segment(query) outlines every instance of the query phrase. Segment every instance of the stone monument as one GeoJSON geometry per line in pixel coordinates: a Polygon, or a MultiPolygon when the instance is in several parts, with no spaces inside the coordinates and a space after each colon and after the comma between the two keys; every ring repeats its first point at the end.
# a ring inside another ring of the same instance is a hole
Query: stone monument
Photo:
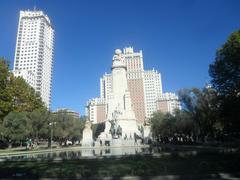
{"type": "Polygon", "coordinates": [[[91,123],[88,119],[85,124],[85,127],[83,131],[81,144],[83,145],[81,146],[92,146],[93,144],[93,135],[91,127],[91,123]]]}
{"type": "Polygon", "coordinates": [[[130,141],[133,146],[134,142],[134,137],[141,134],[138,129],[138,126],[134,112],[132,108],[132,105],[127,83],[127,68],[122,56],[122,53],[120,49],[116,49],[113,57],[112,64],[112,91],[110,94],[107,104],[107,118],[105,122],[105,130],[99,136],[100,141],[111,141],[112,144],[114,144],[114,141],[121,145],[125,139],[125,142],[130,141]]]}
{"type": "Polygon", "coordinates": [[[143,127],[143,131],[144,143],[148,143],[152,138],[151,126],[150,123],[149,119],[146,119],[144,122],[143,127]]]}

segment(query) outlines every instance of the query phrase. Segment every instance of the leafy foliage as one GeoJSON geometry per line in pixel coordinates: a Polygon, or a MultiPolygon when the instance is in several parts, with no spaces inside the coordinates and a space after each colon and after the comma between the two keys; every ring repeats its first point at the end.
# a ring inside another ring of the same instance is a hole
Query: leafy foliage
{"type": "Polygon", "coordinates": [[[41,109],[36,109],[33,111],[27,114],[28,117],[30,121],[30,126],[31,124],[32,129],[31,133],[32,139],[35,139],[37,143],[39,139],[47,139],[49,136],[49,121],[51,114],[50,112],[43,108],[41,109]]]}
{"type": "Polygon", "coordinates": [[[214,88],[218,91],[220,95],[227,96],[233,96],[237,97],[239,92],[240,92],[240,30],[238,30],[230,35],[230,36],[226,43],[218,50],[217,50],[215,62],[209,66],[209,73],[212,78],[212,83],[214,88]]]}
{"type": "Polygon", "coordinates": [[[16,112],[23,112],[25,111],[30,112],[34,110],[34,109],[43,108],[44,106],[43,102],[41,100],[40,96],[36,93],[34,89],[25,82],[25,80],[19,77],[14,77],[12,73],[9,70],[8,64],[6,60],[2,58],[0,58],[0,120],[2,120],[8,113],[13,111],[16,112]]]}
{"type": "Polygon", "coordinates": [[[53,114],[51,121],[51,122],[55,122],[56,125],[51,128],[54,128],[54,137],[60,144],[65,143],[66,143],[67,140],[71,140],[73,141],[80,140],[82,136],[82,134],[81,134],[85,124],[85,121],[81,121],[79,118],[75,118],[67,113],[63,111],[58,113],[53,114]]]}
{"type": "Polygon", "coordinates": [[[8,64],[6,60],[2,58],[0,58],[0,122],[2,122],[4,116],[6,116],[11,110],[11,100],[12,98],[9,91],[7,91],[7,89],[9,85],[9,80],[11,75],[8,70],[8,64]]]}
{"type": "Polygon", "coordinates": [[[93,124],[92,127],[93,133],[93,137],[96,139],[100,134],[100,133],[104,131],[105,127],[105,123],[99,123],[97,124],[93,124]]]}
{"type": "Polygon", "coordinates": [[[219,111],[222,118],[222,122],[224,123],[224,129],[230,132],[235,131],[239,132],[240,128],[240,121],[239,123],[240,115],[240,110],[239,112],[240,106],[240,29],[230,35],[226,43],[218,50],[217,50],[215,62],[209,66],[209,74],[212,78],[212,83],[214,87],[218,93],[219,111]]]}
{"type": "Polygon", "coordinates": [[[217,110],[218,106],[217,101],[217,94],[215,90],[209,87],[207,87],[202,90],[195,88],[194,88],[190,90],[188,89],[184,89],[179,91],[179,97],[183,105],[183,111],[187,112],[189,117],[193,120],[194,124],[193,125],[196,134],[199,135],[199,134],[204,136],[206,135],[213,134],[215,126],[215,124],[218,120],[218,114],[217,110]]]}
{"type": "Polygon", "coordinates": [[[15,142],[19,142],[26,139],[31,131],[31,126],[30,126],[28,117],[26,112],[20,112],[22,113],[16,112],[11,112],[4,118],[3,125],[3,134],[5,138],[9,141],[15,142]]]}
{"type": "Polygon", "coordinates": [[[181,133],[185,134],[190,135],[194,133],[194,123],[191,115],[187,112],[183,110],[184,111],[179,110],[175,110],[174,119],[175,117],[175,131],[176,133],[180,133],[181,135],[181,133]]]}
{"type": "Polygon", "coordinates": [[[174,136],[174,134],[182,134],[190,136],[193,135],[202,137],[209,136],[213,136],[217,129],[218,118],[218,114],[217,109],[218,106],[216,102],[217,97],[216,95],[216,91],[209,87],[202,90],[196,88],[190,89],[184,89],[179,92],[179,97],[183,105],[183,110],[175,110],[174,114],[172,115],[168,113],[164,114],[161,112],[154,113],[151,118],[151,122],[153,135],[156,138],[160,136],[165,137],[174,136]]]}
{"type": "Polygon", "coordinates": [[[19,77],[12,77],[10,81],[10,85],[9,89],[8,89],[12,98],[12,110],[15,111],[19,112],[26,111],[30,112],[34,110],[34,109],[43,108],[44,106],[39,95],[37,94],[36,94],[35,90],[26,83],[25,80],[19,77]]]}

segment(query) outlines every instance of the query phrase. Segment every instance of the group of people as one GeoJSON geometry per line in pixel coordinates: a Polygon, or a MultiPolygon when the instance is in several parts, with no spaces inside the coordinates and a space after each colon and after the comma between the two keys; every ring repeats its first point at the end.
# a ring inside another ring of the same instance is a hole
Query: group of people
{"type": "Polygon", "coordinates": [[[36,146],[36,144],[32,141],[31,137],[30,139],[27,139],[26,142],[26,148],[27,150],[31,150],[35,148],[36,146]]]}
{"type": "Polygon", "coordinates": [[[172,136],[159,136],[157,140],[157,142],[165,144],[171,143],[172,144],[192,144],[196,142],[196,137],[183,134],[175,134],[172,136]]]}

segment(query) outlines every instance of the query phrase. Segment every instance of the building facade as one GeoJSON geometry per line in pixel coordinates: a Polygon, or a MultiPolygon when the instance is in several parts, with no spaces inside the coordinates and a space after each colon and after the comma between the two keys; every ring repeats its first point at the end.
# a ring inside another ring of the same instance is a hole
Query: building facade
{"type": "Polygon", "coordinates": [[[88,116],[90,121],[94,124],[104,122],[106,119],[107,107],[106,100],[103,98],[93,98],[88,101],[87,104],[85,111],[85,115],[88,116]]]}
{"type": "Polygon", "coordinates": [[[163,95],[158,98],[156,103],[157,107],[157,111],[162,111],[160,112],[174,114],[174,110],[179,109],[179,110],[181,109],[181,105],[177,95],[174,93],[164,93],[163,95]]]}
{"type": "Polygon", "coordinates": [[[13,72],[15,76],[23,77],[26,81],[30,85],[34,88],[36,92],[40,94],[41,97],[47,108],[50,108],[51,104],[51,93],[52,79],[53,57],[54,35],[54,30],[52,26],[51,22],[48,16],[41,11],[20,11],[16,44],[13,72]]]}
{"type": "Polygon", "coordinates": [[[70,109],[64,108],[60,108],[58,109],[54,112],[52,113],[57,114],[65,114],[73,117],[74,118],[78,119],[79,117],[80,119],[80,113],[76,111],[70,109]]]}
{"type": "MultiPolygon", "coordinates": [[[[127,79],[128,89],[130,93],[132,103],[132,107],[138,122],[143,123],[145,119],[150,117],[152,113],[156,111],[156,101],[158,97],[162,95],[162,86],[161,77],[160,73],[155,70],[144,70],[143,55],[142,51],[136,52],[133,49],[133,47],[128,47],[123,49],[122,57],[125,64],[127,68],[127,79]]],[[[105,110],[104,114],[106,115],[107,111],[106,103],[111,96],[112,88],[112,73],[105,73],[102,78],[100,78],[100,101],[98,97],[87,102],[87,109],[86,114],[92,121],[97,123],[106,120],[106,116],[101,116],[95,112],[103,113],[103,109],[105,110]],[[101,106],[101,111],[96,109],[100,108],[97,106],[101,106]],[[103,108],[104,105],[103,100],[105,103],[105,108],[103,108]],[[101,117],[99,121],[98,117],[101,117]],[[105,119],[101,119],[104,117],[105,119]]]]}
{"type": "Polygon", "coordinates": [[[146,118],[146,102],[145,98],[144,81],[144,72],[143,55],[142,51],[136,52],[134,51],[133,47],[127,47],[123,49],[123,56],[127,69],[127,77],[128,87],[130,94],[132,102],[133,110],[135,114],[137,121],[143,123],[146,118]]]}
{"type": "Polygon", "coordinates": [[[156,101],[162,94],[162,88],[161,75],[157,71],[153,69],[154,70],[150,70],[144,71],[144,81],[145,95],[146,117],[149,118],[151,117],[152,113],[156,111],[156,101]]]}

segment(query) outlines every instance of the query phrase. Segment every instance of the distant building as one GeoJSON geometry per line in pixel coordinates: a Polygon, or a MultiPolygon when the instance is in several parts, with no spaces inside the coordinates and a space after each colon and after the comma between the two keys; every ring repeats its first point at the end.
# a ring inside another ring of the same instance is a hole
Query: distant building
{"type": "Polygon", "coordinates": [[[50,108],[51,104],[51,97],[52,77],[53,57],[54,35],[54,30],[52,25],[48,16],[41,11],[20,11],[18,30],[17,34],[15,54],[13,72],[14,76],[19,76],[26,80],[27,83],[35,89],[40,95],[47,108],[50,108]]]}
{"type": "Polygon", "coordinates": [[[147,118],[151,117],[152,113],[155,112],[156,112],[156,100],[160,97],[162,96],[162,86],[161,77],[160,73],[159,73],[155,70],[146,70],[148,71],[144,71],[144,78],[145,96],[146,116],[147,118]]]}
{"type": "MultiPolygon", "coordinates": [[[[145,119],[150,117],[152,113],[156,111],[156,101],[158,97],[162,95],[162,86],[161,77],[160,73],[155,70],[149,70],[145,71],[143,63],[143,56],[142,51],[134,52],[133,47],[128,47],[123,49],[122,56],[127,68],[127,83],[131,98],[133,110],[135,114],[136,118],[138,122],[143,123],[145,119]]],[[[106,104],[110,97],[112,90],[112,74],[105,73],[100,79],[100,98],[96,98],[92,99],[87,102],[86,111],[86,115],[89,116],[90,120],[95,123],[101,122],[106,120],[107,109],[106,104]]]]}
{"type": "Polygon", "coordinates": [[[157,104],[156,102],[157,107],[157,111],[160,111],[164,113],[169,113],[173,114],[175,109],[181,109],[180,101],[179,100],[177,95],[173,93],[165,93],[157,99],[157,104]]]}
{"type": "Polygon", "coordinates": [[[104,122],[106,119],[106,109],[107,107],[105,99],[99,98],[93,98],[95,99],[91,99],[87,102],[86,111],[86,116],[88,116],[90,121],[94,124],[104,122]]]}
{"type": "Polygon", "coordinates": [[[57,114],[65,114],[73,117],[74,118],[80,118],[80,113],[66,108],[60,108],[58,109],[54,112],[52,113],[57,114]]]}

